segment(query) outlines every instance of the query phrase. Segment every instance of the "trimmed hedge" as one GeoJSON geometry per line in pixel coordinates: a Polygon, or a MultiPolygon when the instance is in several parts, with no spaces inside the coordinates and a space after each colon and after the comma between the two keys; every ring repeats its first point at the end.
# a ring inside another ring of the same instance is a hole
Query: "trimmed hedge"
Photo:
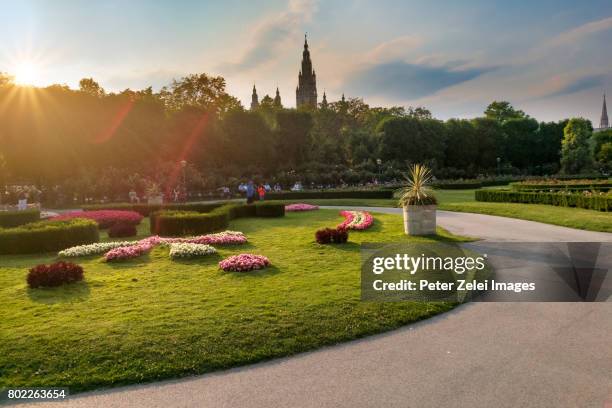
{"type": "Polygon", "coordinates": [[[144,203],[140,204],[136,203],[114,203],[104,204],[84,205],[82,209],[86,211],[107,210],[126,210],[138,212],[144,216],[149,216],[151,213],[163,210],[186,211],[192,211],[205,213],[227,204],[227,202],[220,202],[210,203],[201,202],[197,203],[181,203],[179,204],[171,203],[160,205],[151,205],[144,203]]]}
{"type": "Polygon", "coordinates": [[[230,220],[238,218],[259,216],[257,217],[277,217],[285,215],[284,204],[268,203],[261,203],[248,205],[242,204],[229,204],[216,208],[209,212],[205,213],[193,211],[172,211],[164,210],[150,214],[151,224],[151,233],[163,236],[194,235],[207,233],[227,228],[230,220]]]}
{"type": "Polygon", "coordinates": [[[575,207],[600,211],[612,211],[612,196],[600,195],[593,195],[589,196],[581,194],[547,193],[500,190],[490,190],[485,189],[475,191],[475,201],[494,202],[525,203],[528,204],[544,204],[567,207],[575,207]]]}
{"type": "Polygon", "coordinates": [[[34,222],[40,221],[40,211],[37,209],[25,209],[27,210],[11,211],[0,211],[0,228],[10,228],[34,222]]]}
{"type": "Polygon", "coordinates": [[[469,181],[464,182],[446,182],[432,183],[432,187],[436,189],[447,189],[451,190],[470,189],[477,189],[482,187],[482,183],[475,181],[469,181]]]}
{"type": "Polygon", "coordinates": [[[390,189],[382,189],[380,190],[368,190],[324,191],[312,191],[290,192],[271,192],[266,194],[266,199],[275,200],[313,199],[340,199],[344,198],[367,199],[388,199],[393,198],[394,191],[390,189]]]}
{"type": "Polygon", "coordinates": [[[99,241],[99,232],[97,223],[93,220],[79,219],[59,221],[42,221],[8,229],[0,229],[0,254],[14,254],[37,253],[56,251],[78,245],[94,243],[99,241]]]}
{"type": "Polygon", "coordinates": [[[550,190],[587,191],[593,190],[594,191],[607,191],[612,189],[612,182],[597,180],[593,180],[592,182],[578,183],[541,183],[543,184],[525,182],[511,183],[511,189],[517,191],[539,191],[550,190]]]}

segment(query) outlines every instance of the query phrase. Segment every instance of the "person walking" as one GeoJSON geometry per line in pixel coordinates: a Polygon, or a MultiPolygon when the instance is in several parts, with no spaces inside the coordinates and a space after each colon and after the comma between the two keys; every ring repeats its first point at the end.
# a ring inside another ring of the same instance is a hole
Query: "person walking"
{"type": "Polygon", "coordinates": [[[250,180],[246,186],[246,190],[247,204],[252,204],[255,198],[256,189],[254,184],[252,180],[250,180]]]}

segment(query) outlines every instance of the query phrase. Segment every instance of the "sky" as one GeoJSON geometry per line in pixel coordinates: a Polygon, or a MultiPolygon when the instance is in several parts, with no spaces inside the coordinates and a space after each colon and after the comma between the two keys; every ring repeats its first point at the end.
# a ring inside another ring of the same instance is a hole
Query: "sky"
{"type": "Polygon", "coordinates": [[[229,92],[249,107],[252,87],[255,82],[260,98],[279,87],[284,106],[295,107],[295,93],[304,37],[307,32],[320,97],[325,90],[329,101],[338,100],[343,93],[348,97],[361,97],[372,106],[425,106],[439,119],[476,117],[492,100],[506,100],[538,120],[551,121],[579,115],[599,124],[603,92],[612,93],[612,2],[608,0],[512,0],[421,1],[391,0],[190,1],[141,1],[22,0],[2,2],[0,18],[0,72],[7,72],[39,87],[57,83],[76,88],[81,77],[94,77],[108,92],[152,86],[155,90],[187,74],[204,72],[225,77],[229,92]]]}

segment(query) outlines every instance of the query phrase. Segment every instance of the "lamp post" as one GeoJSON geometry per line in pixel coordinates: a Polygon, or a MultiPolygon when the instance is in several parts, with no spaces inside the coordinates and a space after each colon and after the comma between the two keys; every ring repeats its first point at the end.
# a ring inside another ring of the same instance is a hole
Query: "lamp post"
{"type": "MultiPolygon", "coordinates": [[[[378,166],[379,174],[379,179],[382,178],[382,159],[378,158],[377,160],[376,158],[376,162],[378,166]]],[[[380,179],[379,181],[381,181],[380,179]]]]}
{"type": "Polygon", "coordinates": [[[181,160],[180,163],[182,170],[182,175],[183,181],[182,179],[184,197],[186,202],[187,198],[186,179],[186,171],[187,161],[185,160],[181,160]]]}

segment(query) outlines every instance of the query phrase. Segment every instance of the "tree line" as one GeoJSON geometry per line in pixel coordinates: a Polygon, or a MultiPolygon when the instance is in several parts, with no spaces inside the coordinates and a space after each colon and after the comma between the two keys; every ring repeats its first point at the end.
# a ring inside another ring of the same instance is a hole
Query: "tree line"
{"type": "Polygon", "coordinates": [[[497,174],[553,174],[563,170],[573,173],[609,169],[611,136],[594,139],[590,122],[576,119],[581,125],[569,127],[580,134],[572,143],[563,140],[570,121],[539,122],[506,102],[492,102],[480,118],[436,120],[426,108],[372,107],[359,98],[344,99],[310,110],[287,109],[263,102],[255,111],[245,110],[238,100],[227,93],[224,78],[200,74],[186,76],[155,92],[150,88],[108,93],[92,78],[81,79],[78,91],[58,84],[43,88],[16,86],[8,75],[0,75],[0,184],[30,183],[42,186],[63,186],[74,191],[95,189],[90,194],[123,192],[153,180],[169,188],[180,181],[177,172],[187,172],[182,175],[192,190],[208,190],[243,179],[256,177],[285,184],[297,181],[320,184],[354,183],[399,178],[410,163],[429,163],[437,178],[463,178],[497,174]],[[178,170],[176,163],[187,162],[186,169],[178,170]],[[562,160],[562,155],[578,157],[562,160]]]}

